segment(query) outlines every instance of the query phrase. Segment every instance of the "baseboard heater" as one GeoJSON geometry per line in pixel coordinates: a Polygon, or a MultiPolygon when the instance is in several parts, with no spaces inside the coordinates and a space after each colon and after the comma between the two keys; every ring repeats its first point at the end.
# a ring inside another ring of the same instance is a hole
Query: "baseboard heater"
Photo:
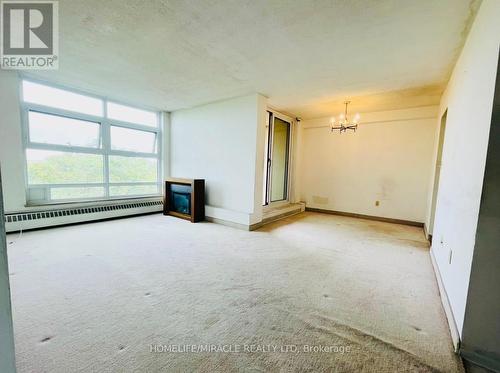
{"type": "Polygon", "coordinates": [[[119,203],[102,204],[91,206],[85,206],[50,209],[12,213],[5,214],[4,219],[7,233],[8,232],[40,228],[51,226],[69,224],[87,221],[107,219],[123,216],[134,215],[155,212],[159,212],[163,210],[163,200],[149,200],[132,202],[128,201],[119,203]]]}

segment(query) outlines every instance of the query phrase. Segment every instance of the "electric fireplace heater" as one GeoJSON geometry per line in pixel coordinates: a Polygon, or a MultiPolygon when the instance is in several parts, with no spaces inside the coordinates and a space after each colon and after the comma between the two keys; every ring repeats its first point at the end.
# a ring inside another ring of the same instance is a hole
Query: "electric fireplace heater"
{"type": "Polygon", "coordinates": [[[205,204],[204,197],[204,179],[184,179],[172,178],[165,181],[164,214],[174,216],[195,222],[203,221],[205,217],[204,208],[205,204]]]}

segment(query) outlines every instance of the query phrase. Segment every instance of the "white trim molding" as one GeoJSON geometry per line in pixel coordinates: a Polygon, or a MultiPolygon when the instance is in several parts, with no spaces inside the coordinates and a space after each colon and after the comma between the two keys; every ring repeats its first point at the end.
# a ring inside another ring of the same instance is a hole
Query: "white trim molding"
{"type": "Polygon", "coordinates": [[[458,353],[460,346],[460,334],[454,317],[449,299],[444,286],[438,266],[435,258],[433,252],[432,247],[429,253],[437,282],[439,290],[441,301],[446,315],[453,344],[454,351],[458,353]]]}

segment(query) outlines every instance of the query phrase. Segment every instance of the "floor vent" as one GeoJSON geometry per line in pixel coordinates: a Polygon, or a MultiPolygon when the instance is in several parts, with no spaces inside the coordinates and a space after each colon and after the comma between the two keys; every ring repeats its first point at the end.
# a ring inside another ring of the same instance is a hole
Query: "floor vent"
{"type": "Polygon", "coordinates": [[[8,214],[4,216],[5,223],[9,223],[26,221],[30,221],[42,219],[47,219],[66,216],[70,216],[88,214],[103,212],[109,212],[119,210],[138,208],[154,206],[158,206],[163,204],[163,200],[158,200],[156,201],[147,201],[127,203],[104,205],[89,207],[67,208],[65,209],[49,210],[35,212],[31,212],[8,214]]]}

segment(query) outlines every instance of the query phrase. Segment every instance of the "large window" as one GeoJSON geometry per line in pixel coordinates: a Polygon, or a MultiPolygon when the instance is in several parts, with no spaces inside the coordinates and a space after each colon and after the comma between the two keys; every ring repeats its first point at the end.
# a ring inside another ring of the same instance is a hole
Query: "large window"
{"type": "Polygon", "coordinates": [[[30,204],[58,202],[151,196],[160,195],[161,186],[161,127],[159,121],[159,113],[111,102],[103,98],[52,87],[23,79],[22,86],[23,121],[27,169],[27,199],[30,204]]]}

